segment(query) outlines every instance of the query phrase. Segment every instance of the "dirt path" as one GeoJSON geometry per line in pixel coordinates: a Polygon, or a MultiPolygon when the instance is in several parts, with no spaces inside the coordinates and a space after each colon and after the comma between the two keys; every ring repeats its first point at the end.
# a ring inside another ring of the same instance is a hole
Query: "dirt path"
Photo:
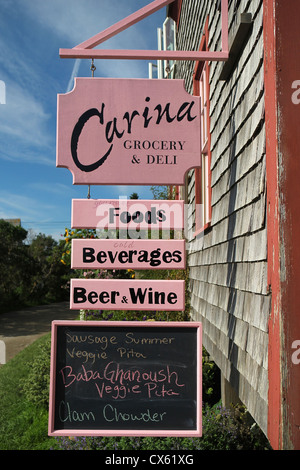
{"type": "Polygon", "coordinates": [[[23,349],[32,343],[41,336],[51,331],[51,322],[54,320],[74,320],[78,318],[78,311],[71,311],[69,307],[69,302],[63,302],[49,305],[23,309],[17,311],[1,314],[0,315],[0,341],[5,342],[6,362],[7,362],[23,349]]]}

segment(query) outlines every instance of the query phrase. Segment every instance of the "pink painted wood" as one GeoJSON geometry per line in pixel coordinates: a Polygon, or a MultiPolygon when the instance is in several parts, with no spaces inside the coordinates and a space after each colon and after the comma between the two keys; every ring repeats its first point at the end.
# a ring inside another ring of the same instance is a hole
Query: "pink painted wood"
{"type": "Polygon", "coordinates": [[[199,322],[166,322],[132,321],[121,322],[111,321],[73,321],[57,320],[52,322],[51,333],[51,353],[50,376],[49,410],[48,433],[49,436],[110,436],[146,436],[189,437],[200,437],[202,434],[202,324],[199,322]],[[57,329],[60,325],[65,326],[80,326],[84,325],[88,327],[100,326],[105,332],[105,328],[117,327],[121,327],[129,330],[135,327],[142,327],[148,329],[155,327],[168,328],[172,327],[179,328],[197,328],[197,349],[196,353],[197,357],[197,429],[190,431],[166,430],[122,430],[118,429],[106,430],[101,429],[99,430],[92,429],[78,430],[67,429],[63,430],[56,430],[54,421],[55,407],[55,389],[56,385],[55,380],[56,356],[57,346],[57,329]]]}
{"type": "Polygon", "coordinates": [[[185,240],[132,240],[124,239],[112,240],[90,239],[72,239],[72,249],[71,268],[76,269],[185,269],[185,240]]]}
{"type": "Polygon", "coordinates": [[[131,280],[123,279],[119,280],[80,279],[71,279],[70,298],[70,309],[79,310],[79,309],[102,310],[131,310],[154,311],[183,311],[185,308],[185,282],[180,280],[178,281],[168,280],[164,281],[160,280],[131,280]]]}
{"type": "Polygon", "coordinates": [[[228,59],[228,52],[224,51],[182,51],[136,50],[112,50],[106,49],[102,50],[98,49],[65,49],[61,48],[59,53],[61,58],[95,59],[116,60],[163,60],[206,61],[224,61],[228,59]]]}
{"type": "Polygon", "coordinates": [[[174,0],[156,0],[149,4],[110,27],[89,39],[78,45],[75,49],[88,49],[93,48],[114,36],[147,17],[156,12],[165,6],[169,4],[174,2],[174,0]]]}
{"type": "Polygon", "coordinates": [[[149,60],[186,60],[199,61],[203,60],[210,61],[223,61],[227,60],[229,55],[228,46],[228,0],[221,0],[221,22],[222,52],[204,51],[206,52],[192,51],[148,51],[136,50],[132,51],[124,50],[90,50],[94,47],[140,21],[155,12],[174,1],[175,0],[155,0],[155,1],[141,9],[102,32],[85,41],[72,49],[60,49],[59,53],[61,58],[82,58],[109,59],[149,60]]]}
{"type": "Polygon", "coordinates": [[[121,228],[127,230],[129,238],[132,232],[132,238],[138,238],[138,236],[133,237],[137,230],[146,229],[178,229],[180,230],[184,228],[184,201],[180,200],[175,201],[163,200],[136,200],[118,199],[114,200],[96,199],[74,199],[72,202],[72,208],[71,227],[79,229],[114,229],[121,228]]]}
{"type": "Polygon", "coordinates": [[[93,78],[75,78],[75,87],[72,92],[58,96],[57,143],[57,166],[68,168],[73,174],[73,184],[142,185],[184,185],[186,172],[192,168],[201,167],[200,97],[194,97],[187,93],[184,87],[184,80],[113,79],[93,78]]]}

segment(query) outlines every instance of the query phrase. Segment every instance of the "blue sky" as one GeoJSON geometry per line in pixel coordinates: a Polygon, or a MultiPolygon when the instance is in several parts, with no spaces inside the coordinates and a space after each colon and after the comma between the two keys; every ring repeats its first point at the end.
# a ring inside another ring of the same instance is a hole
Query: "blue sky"
{"type": "MultiPolygon", "coordinates": [[[[0,105],[0,218],[20,218],[23,228],[33,230],[35,234],[44,233],[59,239],[64,232],[65,227],[70,227],[71,209],[71,200],[75,198],[87,198],[88,186],[72,185],[72,172],[63,168],[56,168],[56,128],[57,94],[65,93],[73,88],[74,76],[91,77],[91,60],[63,59],[59,58],[59,48],[72,48],[148,4],[150,0],[1,0],[0,9],[0,79],[5,85],[5,103],[0,105]]],[[[166,13],[166,7],[106,42],[102,47],[114,49],[157,49],[157,28],[162,26],[166,13]]],[[[95,77],[128,78],[148,78],[148,63],[144,61],[96,61],[95,77]]],[[[91,186],[91,198],[117,198],[137,192],[140,198],[153,198],[150,189],[146,187],[123,187],[91,186]]]]}

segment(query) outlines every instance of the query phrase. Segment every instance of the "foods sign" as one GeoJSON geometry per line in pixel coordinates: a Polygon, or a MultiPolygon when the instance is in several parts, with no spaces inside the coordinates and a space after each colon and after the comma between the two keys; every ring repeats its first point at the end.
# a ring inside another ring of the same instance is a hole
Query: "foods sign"
{"type": "Polygon", "coordinates": [[[189,95],[185,90],[183,80],[113,79],[91,78],[75,78],[75,88],[69,93],[58,96],[57,149],[57,166],[67,168],[73,173],[73,184],[142,185],[183,185],[185,173],[190,169],[200,166],[201,145],[200,126],[200,98],[189,95]]]}

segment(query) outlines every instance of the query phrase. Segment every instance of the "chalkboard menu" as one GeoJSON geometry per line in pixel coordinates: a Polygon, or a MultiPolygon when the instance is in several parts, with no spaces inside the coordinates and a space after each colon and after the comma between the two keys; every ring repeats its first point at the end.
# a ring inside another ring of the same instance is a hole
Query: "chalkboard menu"
{"type": "Polygon", "coordinates": [[[136,322],[54,321],[52,325],[52,341],[50,391],[49,435],[122,435],[141,436],[145,435],[160,436],[201,436],[201,385],[202,345],[201,324],[194,322],[136,322]]]}

